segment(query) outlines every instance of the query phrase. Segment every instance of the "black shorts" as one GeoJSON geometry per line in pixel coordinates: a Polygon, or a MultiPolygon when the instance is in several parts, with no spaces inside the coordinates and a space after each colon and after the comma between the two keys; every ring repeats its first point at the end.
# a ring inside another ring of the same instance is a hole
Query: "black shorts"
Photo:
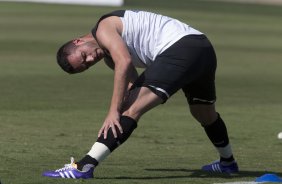
{"type": "Polygon", "coordinates": [[[215,53],[212,45],[205,35],[187,35],[178,41],[158,56],[157,56],[155,60],[139,77],[134,83],[133,88],[138,87],[145,86],[149,88],[156,94],[162,98],[164,102],[181,88],[184,92],[189,104],[212,104],[216,101],[215,82],[215,74],[217,62],[215,53]]]}

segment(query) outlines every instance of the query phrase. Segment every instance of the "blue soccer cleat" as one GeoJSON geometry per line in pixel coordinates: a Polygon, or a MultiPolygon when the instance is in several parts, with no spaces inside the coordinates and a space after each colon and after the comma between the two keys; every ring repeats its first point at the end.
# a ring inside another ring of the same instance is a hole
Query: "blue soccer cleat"
{"type": "Polygon", "coordinates": [[[70,164],[66,164],[64,168],[58,169],[54,171],[47,171],[42,174],[44,176],[54,178],[62,178],[79,179],[88,179],[93,178],[94,166],[90,164],[84,166],[82,171],[78,170],[75,163],[73,158],[71,158],[71,162],[70,164]]]}
{"type": "Polygon", "coordinates": [[[219,160],[216,161],[210,164],[203,166],[202,169],[203,171],[212,172],[221,173],[225,173],[230,174],[239,172],[238,164],[235,161],[229,165],[222,165],[219,160]]]}

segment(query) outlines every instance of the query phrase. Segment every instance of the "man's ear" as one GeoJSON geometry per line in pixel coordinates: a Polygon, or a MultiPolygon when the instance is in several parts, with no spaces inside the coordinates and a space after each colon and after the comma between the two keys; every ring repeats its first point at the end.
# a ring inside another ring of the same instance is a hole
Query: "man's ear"
{"type": "Polygon", "coordinates": [[[79,38],[75,39],[71,42],[73,43],[77,46],[78,46],[84,43],[85,41],[83,39],[79,38]]]}

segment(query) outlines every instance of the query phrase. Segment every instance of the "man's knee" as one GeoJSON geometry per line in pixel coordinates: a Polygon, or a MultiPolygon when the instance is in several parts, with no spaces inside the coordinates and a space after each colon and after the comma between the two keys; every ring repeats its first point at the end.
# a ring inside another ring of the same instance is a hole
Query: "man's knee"
{"type": "Polygon", "coordinates": [[[204,105],[201,104],[197,105],[190,105],[190,111],[194,118],[204,126],[209,125],[216,121],[218,114],[216,113],[214,104],[210,105],[204,105]]]}
{"type": "Polygon", "coordinates": [[[143,115],[139,112],[141,111],[139,110],[133,106],[131,106],[121,114],[124,116],[126,116],[130,117],[136,121],[140,120],[138,119],[143,115]]]}
{"type": "Polygon", "coordinates": [[[122,115],[130,117],[138,121],[141,116],[145,113],[151,109],[155,107],[163,102],[163,100],[149,89],[150,88],[144,87],[140,87],[142,88],[137,88],[131,91],[129,96],[125,102],[124,103],[123,109],[122,111],[122,115]]]}

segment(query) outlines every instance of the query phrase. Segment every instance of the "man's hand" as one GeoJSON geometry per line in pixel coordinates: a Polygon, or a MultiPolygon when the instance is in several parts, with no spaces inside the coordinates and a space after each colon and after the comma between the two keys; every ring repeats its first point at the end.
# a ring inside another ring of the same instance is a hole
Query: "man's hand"
{"type": "Polygon", "coordinates": [[[120,114],[117,112],[109,112],[109,113],[106,118],[101,129],[99,130],[98,137],[100,137],[103,133],[104,135],[104,139],[107,139],[108,132],[111,127],[111,129],[115,138],[117,138],[117,133],[116,126],[121,134],[123,133],[123,132],[122,128],[119,122],[120,120],[120,114]]]}

